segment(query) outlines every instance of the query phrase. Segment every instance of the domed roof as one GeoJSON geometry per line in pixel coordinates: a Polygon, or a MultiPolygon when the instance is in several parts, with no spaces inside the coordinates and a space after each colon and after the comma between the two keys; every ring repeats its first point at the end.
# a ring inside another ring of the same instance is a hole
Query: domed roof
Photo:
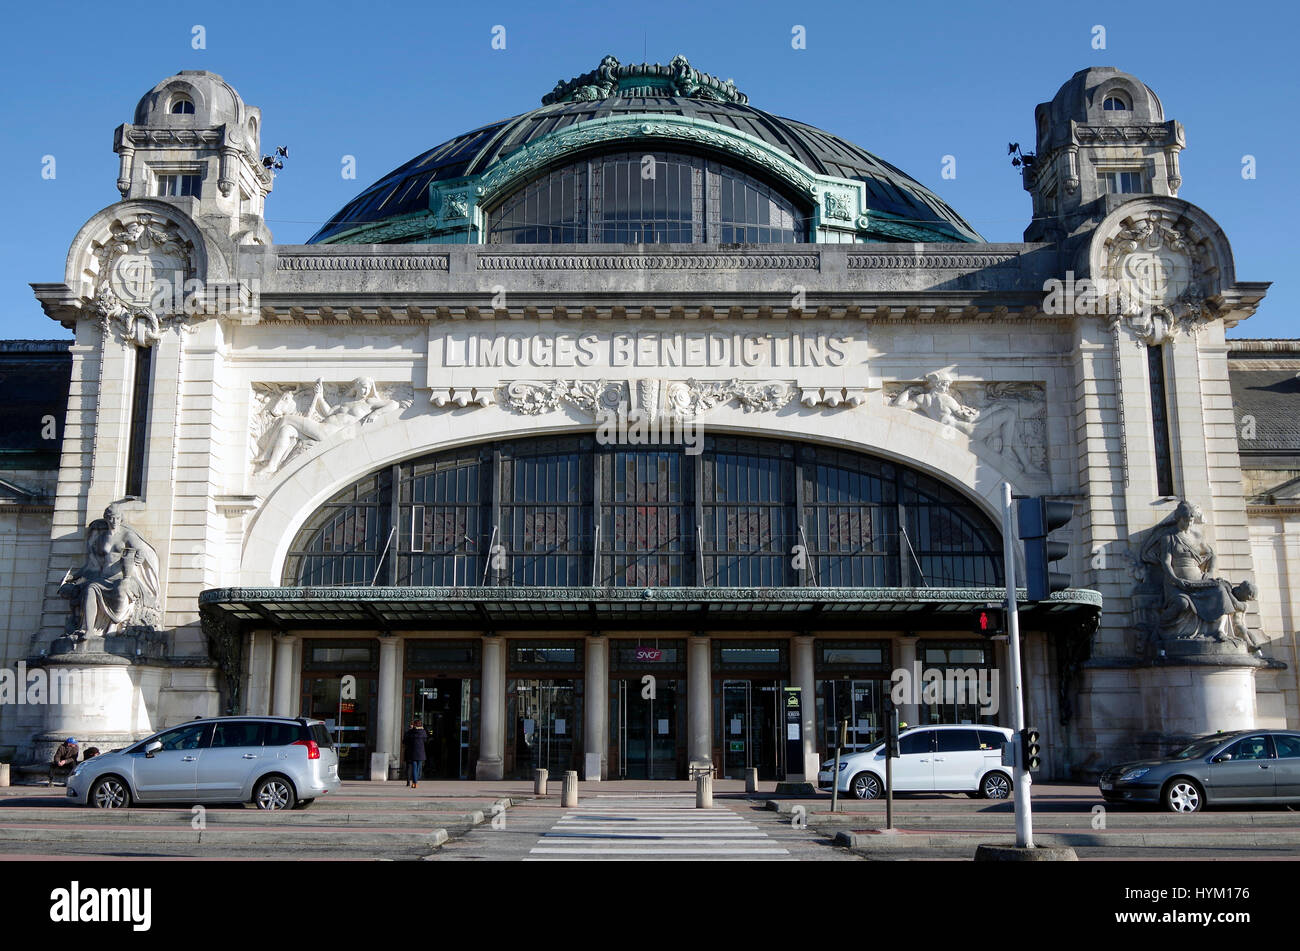
{"type": "MultiPolygon", "coordinates": [[[[755,109],[730,81],[721,81],[691,68],[681,56],[668,66],[644,64],[623,66],[608,56],[598,70],[559,84],[538,109],[470,131],[428,150],[378,180],[340,210],[308,242],[351,243],[348,233],[363,226],[428,210],[430,185],[482,176],[526,146],[562,129],[599,120],[645,116],[649,120],[668,117],[735,130],[779,151],[817,175],[865,183],[867,216],[885,228],[869,240],[953,241],[978,242],[983,240],[961,216],[924,186],[894,166],[862,148],[816,127],[755,109]]],[[[639,137],[633,129],[623,141],[634,141],[639,137]]],[[[354,241],[366,242],[365,233],[358,233],[354,241]]]]}

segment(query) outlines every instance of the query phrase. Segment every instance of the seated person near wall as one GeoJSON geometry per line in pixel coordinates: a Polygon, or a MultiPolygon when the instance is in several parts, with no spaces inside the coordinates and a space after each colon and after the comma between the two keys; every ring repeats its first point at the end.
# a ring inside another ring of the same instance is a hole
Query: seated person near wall
{"type": "Polygon", "coordinates": [[[48,785],[53,785],[56,779],[65,780],[75,766],[78,760],[79,750],[74,737],[68,737],[55,751],[51,764],[48,785]]]}

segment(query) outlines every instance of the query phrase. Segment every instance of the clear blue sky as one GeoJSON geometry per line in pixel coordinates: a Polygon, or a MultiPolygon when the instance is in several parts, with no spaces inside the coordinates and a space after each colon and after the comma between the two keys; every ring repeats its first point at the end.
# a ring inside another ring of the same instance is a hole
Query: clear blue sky
{"type": "Polygon", "coordinates": [[[0,170],[10,196],[0,239],[0,337],[60,337],[66,333],[42,314],[27,283],[61,280],[68,246],[85,219],[118,199],[112,133],[151,87],[177,70],[203,68],[219,73],[263,113],[263,149],[287,144],[291,156],[267,202],[267,220],[277,243],[300,243],[366,185],[423,150],[471,128],[534,108],[555,83],[593,68],[607,51],[625,62],[666,62],[680,51],[700,70],[734,80],[755,107],[812,123],[868,148],[935,190],[991,241],[1019,241],[1031,206],[1006,155],[1009,140],[1033,148],[1033,110],[1078,69],[1100,63],[1135,73],[1161,96],[1168,116],[1186,125],[1182,197],[1204,208],[1222,225],[1234,248],[1239,279],[1275,282],[1258,314],[1236,330],[1234,336],[1299,336],[1295,225],[1298,215],[1297,6],[1283,3],[930,3],[615,2],[493,3],[274,2],[167,3],[110,2],[10,4],[0,42],[4,134],[0,170]],[[356,156],[357,179],[341,178],[342,156],[356,156]],[[1257,179],[1242,179],[1242,156],[1256,156],[1257,179]],[[957,158],[956,179],[941,178],[943,155],[957,158]],[[1106,26],[1106,50],[1092,49],[1093,26],[1106,26]],[[506,27],[506,50],[492,50],[492,28],[506,27]],[[793,26],[806,29],[807,49],[792,49],[793,26]],[[40,176],[45,155],[56,157],[56,179],[40,176]],[[192,26],[206,30],[206,49],[192,49],[192,26]]]}

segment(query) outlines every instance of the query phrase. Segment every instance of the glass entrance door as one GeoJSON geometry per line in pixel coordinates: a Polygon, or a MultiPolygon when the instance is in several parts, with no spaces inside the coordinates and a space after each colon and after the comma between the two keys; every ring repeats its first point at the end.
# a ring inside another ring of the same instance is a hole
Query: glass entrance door
{"type": "Polygon", "coordinates": [[[340,675],[332,676],[304,677],[303,684],[303,716],[323,720],[332,737],[339,757],[339,776],[343,779],[364,779],[369,777],[370,754],[375,750],[376,698],[376,682],[373,678],[340,675]]]}
{"type": "Polygon", "coordinates": [[[723,774],[725,778],[744,779],[746,769],[757,768],[760,779],[773,780],[783,778],[782,760],[783,744],[780,732],[780,680],[727,680],[722,683],[722,746],[723,774]]]}
{"type": "Polygon", "coordinates": [[[469,779],[471,744],[471,705],[473,681],[467,678],[417,678],[410,682],[411,700],[404,723],[409,724],[413,716],[419,716],[428,735],[424,773],[426,779],[469,779]]]}
{"type": "Polygon", "coordinates": [[[510,681],[511,717],[515,727],[514,752],[514,772],[518,778],[531,778],[534,769],[547,768],[555,779],[561,779],[564,771],[577,768],[574,757],[576,747],[578,719],[580,713],[575,680],[564,679],[543,680],[519,680],[510,681]]]}
{"type": "Polygon", "coordinates": [[[662,679],[654,681],[652,690],[639,679],[621,679],[616,681],[616,740],[617,777],[631,779],[680,779],[678,741],[678,681],[662,679]]]}
{"type": "Polygon", "coordinates": [[[838,729],[841,721],[848,720],[846,751],[864,750],[883,737],[883,699],[889,687],[889,681],[865,680],[827,680],[822,682],[823,699],[825,703],[824,728],[824,750],[834,751],[838,738],[838,729]]]}

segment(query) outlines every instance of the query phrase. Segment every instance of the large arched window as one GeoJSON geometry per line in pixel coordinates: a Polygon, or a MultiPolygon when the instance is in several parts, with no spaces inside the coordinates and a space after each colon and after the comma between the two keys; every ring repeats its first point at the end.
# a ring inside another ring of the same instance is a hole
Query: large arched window
{"type": "Polygon", "coordinates": [[[488,213],[487,244],[620,243],[791,243],[807,241],[809,219],[790,199],[740,170],[698,156],[661,152],[602,154],[553,170],[516,191],[488,213]]]}
{"type": "Polygon", "coordinates": [[[398,463],[349,486],[315,512],[296,537],[283,573],[285,585],[511,586],[924,587],[989,587],[1002,584],[1000,538],[992,522],[963,494],[916,470],[863,454],[789,442],[742,437],[710,437],[696,456],[677,446],[602,446],[585,436],[529,439],[455,450],[398,463]]]}

